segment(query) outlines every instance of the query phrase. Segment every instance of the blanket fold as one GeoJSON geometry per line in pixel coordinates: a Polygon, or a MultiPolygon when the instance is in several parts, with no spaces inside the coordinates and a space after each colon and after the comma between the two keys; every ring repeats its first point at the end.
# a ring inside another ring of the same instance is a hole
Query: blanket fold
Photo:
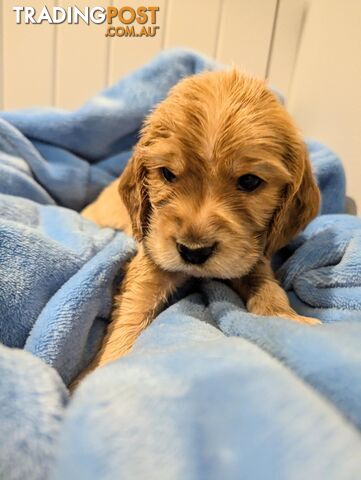
{"type": "Polygon", "coordinates": [[[69,402],[66,386],[89,361],[99,346],[111,309],[112,296],[121,279],[123,265],[136,251],[135,241],[121,232],[99,228],[77,213],[122,172],[129,159],[144,117],[182,77],[222,66],[184,49],[164,52],[147,65],[100,93],[75,112],[46,108],[0,113],[0,344],[0,477],[10,479],[116,478],[213,479],[251,478],[256,479],[356,479],[361,469],[360,449],[361,407],[361,357],[358,350],[361,340],[361,219],[345,214],[345,176],[340,159],[324,145],[308,139],[306,143],[322,197],[321,214],[274,259],[277,274],[297,312],[320,318],[325,324],[312,328],[279,319],[250,315],[236,294],[219,281],[198,282],[194,291],[167,308],[140,337],[130,355],[90,375],[69,402]]]}

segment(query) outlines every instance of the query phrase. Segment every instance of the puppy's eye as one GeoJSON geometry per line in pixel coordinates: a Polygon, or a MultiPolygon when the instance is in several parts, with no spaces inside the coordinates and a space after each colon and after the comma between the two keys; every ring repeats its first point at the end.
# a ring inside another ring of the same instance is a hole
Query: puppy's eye
{"type": "Polygon", "coordinates": [[[162,175],[167,182],[172,182],[176,179],[176,175],[167,168],[166,167],[162,167],[160,170],[162,175]]]}
{"type": "Polygon", "coordinates": [[[263,180],[257,176],[252,174],[247,174],[238,178],[237,184],[237,188],[242,191],[249,192],[251,192],[257,189],[263,182],[263,180]]]}

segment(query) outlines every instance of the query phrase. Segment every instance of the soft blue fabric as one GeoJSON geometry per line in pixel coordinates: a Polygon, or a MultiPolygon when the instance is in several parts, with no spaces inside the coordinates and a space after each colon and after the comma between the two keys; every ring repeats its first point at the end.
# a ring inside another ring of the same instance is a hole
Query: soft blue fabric
{"type": "Polygon", "coordinates": [[[240,299],[227,286],[214,280],[196,284],[196,290],[166,309],[141,336],[131,354],[88,376],[70,402],[65,387],[91,358],[100,343],[110,311],[112,293],[121,280],[121,266],[135,251],[135,242],[120,232],[99,228],[76,213],[125,168],[145,114],[168,93],[169,88],[184,76],[220,66],[191,52],[175,50],[160,54],[152,63],[129,75],[73,113],[46,108],[0,114],[0,342],[0,463],[0,477],[8,479],[112,479],[116,478],[199,479],[356,479],[361,471],[361,352],[361,219],[345,215],[345,179],[341,162],[328,148],[316,142],[307,141],[313,168],[322,193],[321,215],[274,259],[279,275],[297,311],[320,318],[326,323],[313,328],[274,318],[257,317],[246,312],[240,299]]]}
{"type": "Polygon", "coordinates": [[[272,318],[253,318],[245,312],[236,296],[223,285],[214,282],[205,286],[203,293],[211,303],[205,308],[204,296],[190,296],[166,310],[141,337],[130,355],[94,373],[80,387],[69,409],[60,441],[61,449],[55,476],[57,480],[68,478],[99,479],[127,478],[212,480],[227,479],[268,479],[287,480],[322,479],[326,480],[357,479],[361,468],[361,435],[352,422],[360,421],[360,355],[357,351],[357,344],[361,339],[361,324],[344,324],[340,329],[312,328],[272,318]],[[206,322],[211,316],[229,337],[206,322]],[[347,346],[347,337],[355,339],[347,346]],[[338,347],[340,333],[344,334],[338,347]]]}

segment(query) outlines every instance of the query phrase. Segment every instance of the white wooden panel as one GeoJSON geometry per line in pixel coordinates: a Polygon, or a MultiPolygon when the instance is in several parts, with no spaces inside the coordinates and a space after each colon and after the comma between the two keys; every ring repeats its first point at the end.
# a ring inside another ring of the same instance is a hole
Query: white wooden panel
{"type": "MultiPolygon", "coordinates": [[[[165,26],[165,17],[167,0],[158,0],[153,3],[143,3],[146,5],[158,6],[159,10],[156,17],[157,21],[156,25],[160,27],[155,37],[143,37],[139,38],[125,37],[106,38],[110,43],[110,53],[109,80],[110,84],[114,83],[127,73],[141,66],[148,61],[161,50],[163,42],[163,38],[165,26]]],[[[139,7],[139,0],[128,0],[125,5],[135,8],[139,7]]],[[[136,29],[140,28],[134,24],[136,29]]],[[[151,26],[149,22],[146,26],[151,26]]]]}
{"type": "MultiPolygon", "coordinates": [[[[9,0],[4,0],[3,37],[4,59],[4,75],[3,79],[4,95],[4,109],[12,109],[52,104],[53,94],[53,53],[55,31],[53,26],[46,23],[38,24],[15,24],[15,14],[12,10],[13,2],[9,0]]],[[[41,0],[33,0],[30,5],[40,11],[43,5],[41,0]]],[[[54,2],[49,0],[46,5],[52,9],[54,2]]]]}
{"type": "Polygon", "coordinates": [[[294,69],[304,21],[308,2],[305,0],[279,0],[271,54],[270,58],[268,75],[269,83],[280,91],[287,98],[294,69]]]}
{"type": "Polygon", "coordinates": [[[4,70],[3,59],[3,41],[4,21],[3,17],[4,9],[3,2],[4,1],[0,0],[0,110],[3,109],[3,74],[4,70]]]}
{"type": "MultiPolygon", "coordinates": [[[[64,23],[55,27],[57,30],[56,55],[55,104],[63,108],[72,109],[79,106],[93,95],[106,86],[108,54],[107,49],[110,45],[110,39],[105,38],[106,24],[87,24],[80,20],[78,24],[72,24],[64,23]]],[[[60,0],[57,5],[61,7],[76,6],[83,11],[85,7],[93,8],[102,4],[97,0],[77,0],[77,2],[60,0]]]]}
{"type": "Polygon", "coordinates": [[[169,47],[177,46],[184,47],[188,47],[210,56],[215,55],[216,51],[220,18],[221,0],[197,0],[197,3],[193,0],[168,0],[169,4],[167,14],[166,32],[164,46],[169,47]]]}
{"type": "Polygon", "coordinates": [[[361,0],[313,0],[310,7],[300,49],[289,100],[289,107],[305,134],[324,142],[340,154],[345,166],[348,185],[348,192],[361,207],[361,191],[360,187],[361,171],[361,57],[360,53],[361,43],[361,0]]]}
{"type": "Polygon", "coordinates": [[[229,63],[233,62],[250,72],[259,76],[265,77],[276,8],[277,0],[253,0],[252,2],[248,0],[223,0],[221,23],[220,27],[219,42],[217,50],[217,59],[225,63],[229,63]]]}

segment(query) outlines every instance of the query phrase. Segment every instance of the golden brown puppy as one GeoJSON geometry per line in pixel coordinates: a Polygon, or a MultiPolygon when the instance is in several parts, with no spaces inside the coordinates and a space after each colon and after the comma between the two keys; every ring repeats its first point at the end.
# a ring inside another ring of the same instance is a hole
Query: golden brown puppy
{"type": "Polygon", "coordinates": [[[256,314],[276,316],[310,324],[320,323],[314,319],[299,316],[290,306],[286,295],[275,279],[269,261],[272,254],[285,245],[316,216],[319,206],[319,191],[313,178],[305,146],[291,118],[262,81],[243,74],[236,69],[196,75],[181,81],[147,119],[132,158],[119,180],[110,185],[83,213],[100,225],[123,229],[136,238],[139,244],[138,253],[129,264],[120,291],[117,295],[111,321],[100,351],[88,369],[108,363],[129,351],[138,336],[164,306],[166,299],[190,277],[227,279],[244,301],[249,311],[256,314]]]}

